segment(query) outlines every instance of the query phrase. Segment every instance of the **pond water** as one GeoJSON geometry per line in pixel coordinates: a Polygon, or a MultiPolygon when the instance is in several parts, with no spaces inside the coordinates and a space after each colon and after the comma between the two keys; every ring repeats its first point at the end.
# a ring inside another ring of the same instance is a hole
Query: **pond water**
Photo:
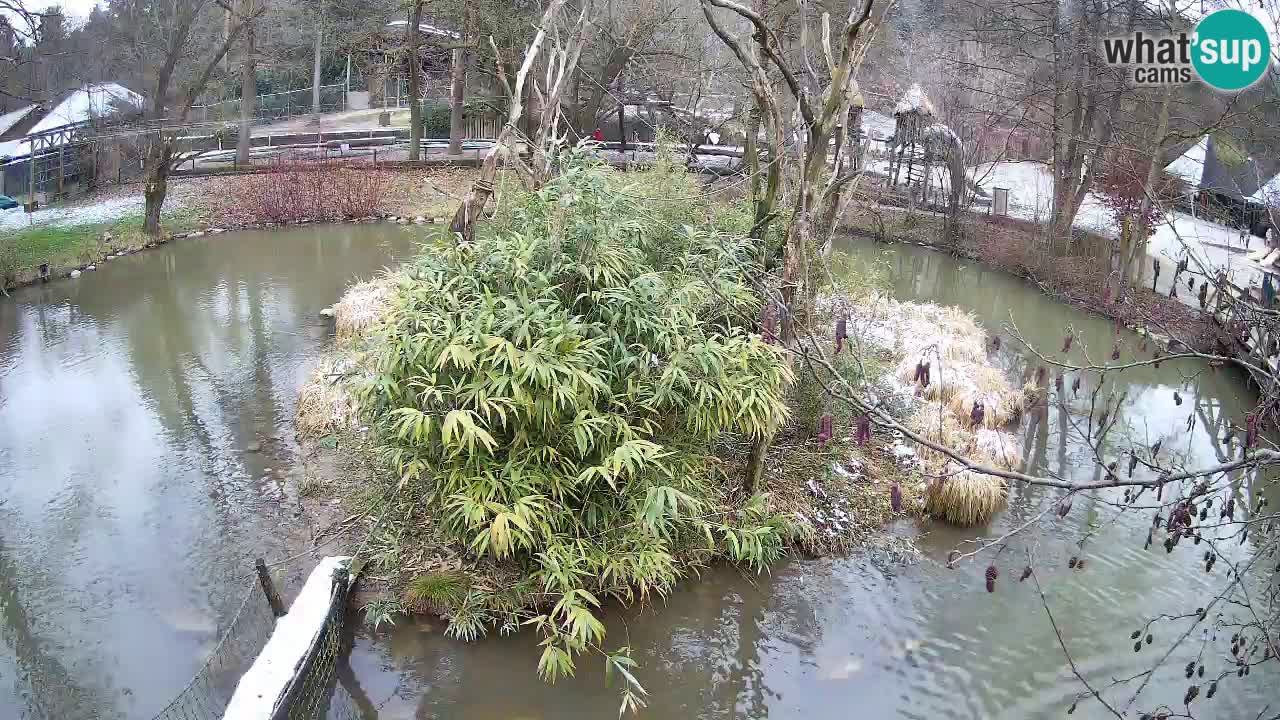
{"type": "MultiPolygon", "coordinates": [[[[411,251],[414,232],[394,226],[353,226],[225,235],[185,241],[104,264],[97,273],[19,292],[0,307],[0,718],[148,718],[187,682],[227,619],[253,556],[282,557],[296,506],[290,474],[295,390],[329,338],[328,324],[316,315],[352,281],[411,251]]],[[[967,531],[903,521],[892,532],[914,538],[924,556],[915,565],[893,565],[866,556],[789,562],[760,577],[713,568],[656,607],[611,613],[609,644],[632,646],[651,698],[645,717],[966,718],[1061,717],[1077,691],[1034,587],[1015,582],[1024,561],[1023,541],[1003,552],[997,592],[984,592],[981,563],[947,571],[941,562],[958,542],[1015,528],[1058,497],[1052,490],[1015,490],[1008,509],[987,528],[967,531]]],[[[617,701],[597,661],[584,659],[577,677],[550,688],[535,677],[536,640],[527,634],[466,644],[444,638],[440,622],[403,620],[377,631],[359,626],[337,676],[359,718],[385,720],[408,718],[616,718],[617,701]]],[[[1193,552],[1143,551],[1149,517],[1121,516],[1102,501],[1079,498],[1066,521],[1045,522],[1025,537],[1038,558],[1049,605],[1077,664],[1092,680],[1124,677],[1146,668],[1186,625],[1159,624],[1152,647],[1135,655],[1128,633],[1150,615],[1194,610],[1211,587],[1193,552]],[[1086,571],[1067,570],[1067,556],[1088,557],[1086,571]]],[[[967,306],[991,329],[1012,320],[1032,342],[1054,347],[1068,323],[1095,358],[1110,353],[1111,324],[1056,303],[1016,280],[919,248],[848,245],[860,262],[881,262],[898,296],[967,306]]],[[[1156,441],[1191,461],[1212,462],[1229,453],[1221,441],[1226,421],[1240,423],[1254,399],[1239,377],[1183,363],[1109,377],[1107,391],[1126,392],[1124,423],[1107,436],[1108,449],[1156,441]]],[[[1076,406],[1053,410],[1037,432],[1026,434],[1029,466],[1073,477],[1094,477],[1089,451],[1061,429],[1076,406]]],[[[1277,678],[1253,675],[1197,708],[1197,718],[1250,718],[1267,702],[1280,709],[1277,678]]],[[[1186,648],[1156,675],[1142,705],[1181,702],[1186,648]]],[[[1017,375],[1024,365],[1007,333],[1002,361],[1017,375]]],[[[1204,656],[1209,673],[1227,666],[1221,642],[1204,656]]],[[[1102,717],[1098,704],[1082,700],[1076,717],[1102,717]]],[[[1125,356],[1132,356],[1138,338],[1126,332],[1125,356]]]]}
{"type": "Polygon", "coordinates": [[[397,226],[348,226],[269,233],[236,233],[185,240],[108,262],[80,278],[25,289],[0,302],[0,717],[27,719],[149,718],[187,683],[232,613],[255,556],[284,557],[284,529],[296,508],[289,476],[296,391],[331,330],[317,311],[335,301],[346,285],[411,252],[413,236],[397,226]]]}

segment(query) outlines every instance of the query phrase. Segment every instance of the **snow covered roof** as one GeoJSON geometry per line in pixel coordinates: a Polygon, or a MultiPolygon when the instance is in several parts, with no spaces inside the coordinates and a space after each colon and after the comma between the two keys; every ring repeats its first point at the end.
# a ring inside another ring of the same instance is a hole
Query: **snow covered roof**
{"type": "Polygon", "coordinates": [[[914,112],[931,116],[935,114],[934,108],[918,83],[913,83],[896,105],[894,111],[894,116],[914,112]]]}
{"type": "Polygon", "coordinates": [[[141,110],[146,102],[142,96],[116,83],[100,83],[87,85],[73,92],[60,102],[27,132],[27,137],[0,143],[0,157],[25,157],[31,154],[29,136],[88,121],[93,118],[131,110],[141,110]]]}
{"type": "Polygon", "coordinates": [[[1181,180],[1192,188],[1198,188],[1201,184],[1203,179],[1208,143],[1208,135],[1201,137],[1197,143],[1165,167],[1165,172],[1181,180]]]}
{"type": "Polygon", "coordinates": [[[1278,173],[1264,184],[1251,196],[1248,199],[1253,202],[1264,204],[1280,203],[1280,173],[1278,173]]]}
{"type": "MultiPolygon", "coordinates": [[[[419,23],[419,29],[422,33],[455,39],[461,39],[461,34],[457,32],[445,29],[426,23],[419,23]]],[[[396,20],[387,23],[387,27],[391,27],[400,29],[407,28],[408,24],[408,20],[396,20]]]]}
{"type": "Polygon", "coordinates": [[[37,105],[29,105],[27,106],[10,112],[0,116],[0,135],[7,132],[20,122],[33,111],[37,109],[37,105]]]}

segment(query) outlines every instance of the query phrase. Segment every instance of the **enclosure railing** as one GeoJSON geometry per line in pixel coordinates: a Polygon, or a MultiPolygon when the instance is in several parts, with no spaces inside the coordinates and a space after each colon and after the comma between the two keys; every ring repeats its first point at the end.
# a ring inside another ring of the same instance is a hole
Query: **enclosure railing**
{"type": "MultiPolygon", "coordinates": [[[[313,109],[313,88],[309,87],[257,96],[254,117],[260,121],[273,121],[311,113],[313,109]]],[[[192,107],[192,119],[198,122],[234,122],[240,119],[240,100],[239,98],[192,107]]],[[[325,113],[346,110],[346,84],[339,83],[320,86],[320,111],[325,113]]]]}
{"type": "MultiPolygon", "coordinates": [[[[279,616],[284,614],[265,565],[259,561],[258,575],[248,582],[236,611],[215,647],[192,679],[175,698],[154,716],[153,720],[222,720],[245,674],[254,668],[254,662],[268,644],[279,616]]],[[[349,570],[340,564],[331,578],[327,608],[323,619],[279,698],[263,698],[251,715],[272,720],[356,720],[362,716],[349,688],[339,688],[338,671],[343,651],[343,631],[350,585],[349,570]]],[[[243,710],[243,702],[236,703],[243,710]]]]}

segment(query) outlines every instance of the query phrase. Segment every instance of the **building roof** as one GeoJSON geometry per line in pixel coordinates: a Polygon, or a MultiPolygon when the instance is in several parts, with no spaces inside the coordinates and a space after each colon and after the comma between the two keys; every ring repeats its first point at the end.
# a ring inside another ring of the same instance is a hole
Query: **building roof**
{"type": "Polygon", "coordinates": [[[141,111],[146,100],[142,96],[116,83],[99,83],[86,85],[70,93],[32,127],[23,138],[0,143],[0,157],[16,158],[31,155],[31,136],[117,113],[141,111]]]}
{"type": "Polygon", "coordinates": [[[39,107],[33,104],[10,112],[0,116],[0,135],[2,135],[10,130],[39,107]]]}
{"type": "MultiPolygon", "coordinates": [[[[1207,133],[1192,144],[1178,157],[1165,167],[1165,171],[1181,180],[1194,190],[1214,192],[1241,201],[1260,202],[1262,179],[1275,172],[1273,166],[1269,174],[1262,167],[1266,165],[1245,154],[1251,149],[1247,145],[1228,137],[1224,140],[1207,133]]],[[[1253,150],[1261,149],[1255,146],[1253,150]]]]}
{"type": "Polygon", "coordinates": [[[1277,173],[1248,198],[1250,201],[1262,204],[1271,204],[1280,205],[1280,173],[1277,173]]]}
{"type": "Polygon", "coordinates": [[[1165,167],[1166,173],[1181,180],[1192,188],[1199,188],[1203,178],[1208,142],[1208,135],[1200,137],[1198,141],[1165,167]]]}
{"type": "Polygon", "coordinates": [[[932,117],[936,113],[933,106],[918,83],[913,83],[895,106],[894,116],[910,113],[917,113],[932,117]]]}
{"type": "Polygon", "coordinates": [[[1244,153],[1227,147],[1210,135],[1207,147],[1204,173],[1200,187],[1242,201],[1257,191],[1260,181],[1261,171],[1252,157],[1239,158],[1244,153]]]}
{"type": "Polygon", "coordinates": [[[142,110],[145,101],[142,96],[116,83],[100,83],[86,85],[67,96],[33,127],[28,134],[35,134],[88,121],[96,117],[102,117],[115,113],[142,110]]]}

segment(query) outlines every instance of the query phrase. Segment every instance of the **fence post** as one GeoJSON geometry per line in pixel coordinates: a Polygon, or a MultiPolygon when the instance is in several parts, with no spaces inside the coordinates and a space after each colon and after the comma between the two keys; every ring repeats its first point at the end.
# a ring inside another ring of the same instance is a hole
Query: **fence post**
{"type": "Polygon", "coordinates": [[[282,601],[276,589],[263,559],[259,557],[254,564],[257,572],[260,583],[275,616],[280,618],[286,614],[282,601]]]}

